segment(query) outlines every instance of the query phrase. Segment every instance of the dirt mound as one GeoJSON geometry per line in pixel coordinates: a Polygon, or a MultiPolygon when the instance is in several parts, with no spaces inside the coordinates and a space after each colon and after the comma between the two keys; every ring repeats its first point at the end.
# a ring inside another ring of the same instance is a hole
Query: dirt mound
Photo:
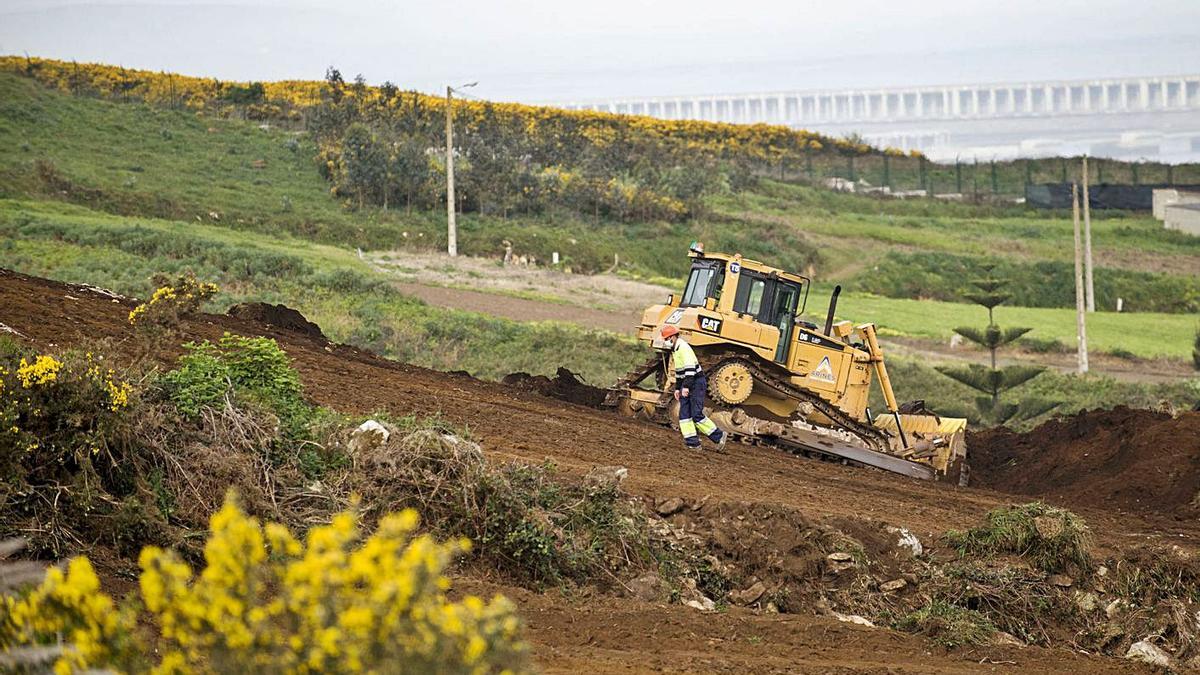
{"type": "Polygon", "coordinates": [[[327,339],[317,324],[309,321],[298,311],[281,304],[274,305],[260,302],[237,304],[228,310],[228,315],[243,320],[260,322],[282,330],[286,330],[325,342],[327,339]]]}
{"type": "Polygon", "coordinates": [[[1195,513],[1200,505],[1200,414],[1188,412],[1175,419],[1163,413],[1119,407],[1109,411],[1090,411],[1050,421],[1023,435],[999,427],[969,435],[973,484],[1006,492],[1042,497],[1069,505],[1149,512],[1172,512],[1180,517],[1195,513]]]}
{"type": "Polygon", "coordinates": [[[537,376],[522,372],[507,374],[502,380],[502,384],[516,388],[535,392],[548,397],[589,407],[599,407],[605,396],[605,390],[585,383],[577,375],[565,368],[559,367],[553,379],[543,376],[537,376]]]}

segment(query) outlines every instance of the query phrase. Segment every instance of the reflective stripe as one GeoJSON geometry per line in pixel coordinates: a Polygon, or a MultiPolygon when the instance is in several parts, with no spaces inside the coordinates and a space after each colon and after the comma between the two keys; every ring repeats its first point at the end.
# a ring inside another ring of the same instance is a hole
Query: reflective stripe
{"type": "Polygon", "coordinates": [[[700,433],[710,437],[717,429],[717,425],[709,418],[705,417],[696,425],[700,433]]]}
{"type": "Polygon", "coordinates": [[[672,359],[677,378],[693,377],[697,375],[701,372],[701,367],[692,347],[685,341],[681,338],[678,338],[673,352],[672,359]]]}
{"type": "Polygon", "coordinates": [[[692,419],[682,419],[679,423],[682,436],[686,439],[697,435],[696,424],[692,419]]]}

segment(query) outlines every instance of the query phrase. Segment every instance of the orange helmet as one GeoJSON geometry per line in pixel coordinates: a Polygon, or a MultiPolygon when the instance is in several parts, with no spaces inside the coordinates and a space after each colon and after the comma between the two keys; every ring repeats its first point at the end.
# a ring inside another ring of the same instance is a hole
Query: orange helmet
{"type": "Polygon", "coordinates": [[[661,336],[665,339],[676,335],[680,332],[676,325],[664,325],[660,332],[661,336]]]}

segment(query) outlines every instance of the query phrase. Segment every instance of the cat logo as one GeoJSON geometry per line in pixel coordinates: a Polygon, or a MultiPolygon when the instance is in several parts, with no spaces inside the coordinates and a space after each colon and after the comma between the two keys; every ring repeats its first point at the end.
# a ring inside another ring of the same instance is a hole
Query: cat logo
{"type": "Polygon", "coordinates": [[[836,380],[829,356],[825,356],[817,367],[809,374],[809,378],[829,383],[835,383],[836,380]]]}
{"type": "Polygon", "coordinates": [[[721,329],[722,321],[719,319],[707,317],[699,317],[699,327],[705,331],[719,334],[721,329]]]}

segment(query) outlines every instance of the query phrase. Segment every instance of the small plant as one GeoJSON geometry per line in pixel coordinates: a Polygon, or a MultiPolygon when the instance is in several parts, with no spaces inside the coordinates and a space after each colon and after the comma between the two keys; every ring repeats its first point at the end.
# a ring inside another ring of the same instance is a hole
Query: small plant
{"type": "Polygon", "coordinates": [[[987,617],[976,611],[964,608],[935,599],[927,605],[901,618],[895,625],[898,630],[923,634],[947,649],[953,649],[958,647],[984,644],[995,634],[996,628],[987,617]]]}
{"type": "Polygon", "coordinates": [[[197,419],[204,409],[216,409],[224,406],[228,397],[264,407],[278,417],[284,428],[286,437],[296,440],[305,437],[313,409],[303,400],[301,382],[287,355],[272,338],[238,336],[227,333],[215,344],[209,342],[185,344],[188,353],[181,357],[178,367],[164,375],[161,382],[171,401],[186,417],[197,419]]]}
{"type": "Polygon", "coordinates": [[[1074,566],[1078,571],[1086,573],[1093,567],[1090,554],[1091,533],[1084,521],[1069,511],[1038,502],[1023,505],[994,509],[988,513],[984,525],[965,531],[951,531],[946,534],[947,542],[957,549],[960,555],[990,555],[1011,553],[1027,557],[1037,568],[1050,573],[1063,572],[1074,566]]]}
{"type": "Polygon", "coordinates": [[[152,330],[172,330],[178,327],[180,319],[199,310],[203,302],[217,293],[218,289],[215,284],[199,282],[190,271],[172,280],[162,275],[156,275],[151,281],[158,287],[149,301],[139,305],[130,312],[128,317],[129,323],[136,327],[152,330]]]}
{"type": "Polygon", "coordinates": [[[514,605],[500,595],[487,602],[472,595],[453,603],[444,595],[450,584],[444,573],[455,557],[471,548],[467,540],[439,543],[427,535],[415,535],[419,519],[414,510],[383,516],[373,534],[365,537],[354,514],[340,512],[329,525],[314,527],[302,542],[280,523],[263,524],[245,514],[231,498],[210,520],[211,534],[204,550],[205,568],[197,574],[174,552],[146,546],[139,557],[141,602],[120,606],[101,590],[88,558],[73,558],[65,572],[53,568],[38,588],[24,598],[0,597],[8,613],[0,625],[1,651],[43,646],[56,656],[55,671],[103,669],[144,672],[152,659],[154,672],[433,672],[456,673],[522,672],[527,669],[527,651],[514,605]],[[133,638],[139,621],[152,625],[161,637],[152,650],[133,638]]]}

